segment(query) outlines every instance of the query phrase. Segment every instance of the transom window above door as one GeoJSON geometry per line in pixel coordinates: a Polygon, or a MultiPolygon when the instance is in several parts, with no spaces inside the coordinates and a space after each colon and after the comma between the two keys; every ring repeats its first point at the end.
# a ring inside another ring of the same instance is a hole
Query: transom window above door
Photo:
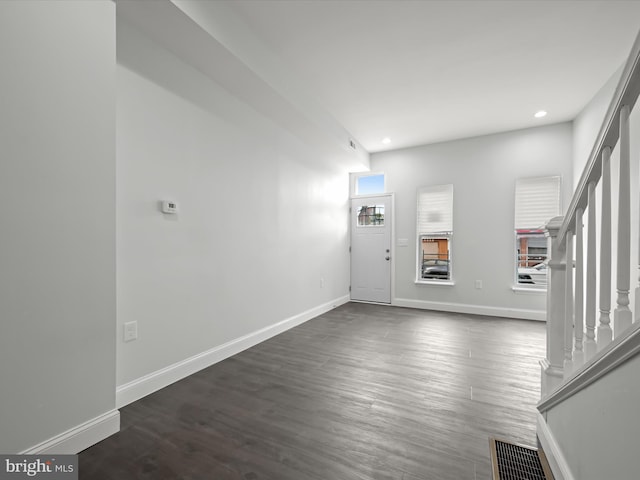
{"type": "Polygon", "coordinates": [[[366,174],[359,174],[355,180],[355,195],[371,195],[385,193],[385,177],[384,173],[368,173],[366,174]]]}

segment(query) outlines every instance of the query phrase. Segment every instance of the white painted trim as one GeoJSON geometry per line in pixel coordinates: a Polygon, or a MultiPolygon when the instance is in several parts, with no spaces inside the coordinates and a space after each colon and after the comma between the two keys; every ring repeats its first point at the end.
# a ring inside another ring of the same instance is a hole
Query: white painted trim
{"type": "Polygon", "coordinates": [[[538,410],[542,412],[547,411],[556,405],[566,400],[627,361],[640,353],[640,323],[635,323],[624,335],[617,338],[577,371],[572,374],[563,384],[553,391],[538,404],[538,410]]]}
{"type": "Polygon", "coordinates": [[[547,290],[545,287],[544,289],[540,288],[538,289],[534,288],[530,288],[515,286],[510,287],[515,294],[538,295],[545,295],[547,294],[547,290]]]}
{"type": "Polygon", "coordinates": [[[390,225],[391,229],[390,234],[390,269],[389,273],[390,277],[390,290],[389,294],[390,298],[389,303],[372,301],[351,299],[351,301],[362,303],[370,303],[386,305],[393,304],[393,299],[395,295],[396,284],[395,265],[395,256],[396,252],[395,247],[395,192],[385,192],[385,193],[351,196],[349,203],[349,235],[350,249],[349,247],[350,256],[349,260],[350,264],[350,277],[352,277],[353,265],[351,251],[353,244],[353,218],[351,217],[354,200],[360,200],[368,198],[388,198],[391,204],[390,211],[391,212],[390,219],[391,217],[390,225]]]}
{"type": "Polygon", "coordinates": [[[355,303],[366,304],[384,306],[393,306],[393,304],[392,303],[378,302],[362,300],[350,300],[350,302],[355,303]]]}
{"type": "Polygon", "coordinates": [[[426,285],[447,286],[455,286],[455,282],[452,280],[416,280],[413,282],[417,285],[426,285]]]}
{"type": "Polygon", "coordinates": [[[120,412],[117,410],[112,410],[72,428],[41,443],[21,452],[20,455],[47,454],[76,454],[85,449],[101,441],[120,430],[120,412]]]}
{"type": "Polygon", "coordinates": [[[350,201],[352,200],[356,200],[364,198],[369,198],[369,197],[373,198],[377,198],[390,196],[394,194],[394,192],[386,192],[382,193],[355,195],[351,195],[350,197],[350,201]]]}
{"type": "MultiPolygon", "coordinates": [[[[392,213],[391,222],[391,240],[390,244],[391,252],[391,259],[390,280],[391,283],[390,300],[391,303],[396,294],[396,247],[396,219],[395,196],[395,192],[389,192],[389,195],[391,195],[391,209],[392,213]]],[[[385,186],[386,184],[386,174],[385,176],[385,186]]]]}
{"type": "Polygon", "coordinates": [[[442,311],[482,315],[532,320],[546,321],[546,311],[540,310],[514,309],[510,308],[463,304],[440,302],[398,298],[392,299],[392,304],[396,306],[421,309],[442,311]]]}
{"type": "Polygon", "coordinates": [[[543,416],[537,411],[537,436],[541,446],[546,456],[552,471],[555,480],[575,480],[572,474],[569,466],[556,440],[548,426],[543,416]]]}
{"type": "Polygon", "coordinates": [[[199,371],[245,350],[281,333],[348,302],[349,302],[349,295],[345,295],[279,322],[193,356],[146,375],[116,388],[116,407],[120,408],[199,371]]]}

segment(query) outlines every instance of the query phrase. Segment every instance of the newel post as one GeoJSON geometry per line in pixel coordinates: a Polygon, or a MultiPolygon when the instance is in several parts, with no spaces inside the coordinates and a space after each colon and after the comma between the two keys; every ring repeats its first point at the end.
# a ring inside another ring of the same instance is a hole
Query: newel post
{"type": "Polygon", "coordinates": [[[548,240],[548,275],[547,298],[547,349],[546,358],[540,362],[542,371],[541,392],[543,398],[561,384],[563,377],[565,326],[565,301],[566,279],[566,253],[558,236],[564,217],[555,217],[546,225],[545,234],[548,240]]]}

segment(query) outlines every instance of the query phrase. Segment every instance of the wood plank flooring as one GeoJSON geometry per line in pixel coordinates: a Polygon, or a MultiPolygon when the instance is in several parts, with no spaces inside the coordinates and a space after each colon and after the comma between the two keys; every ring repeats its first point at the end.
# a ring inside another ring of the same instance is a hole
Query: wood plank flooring
{"type": "Polygon", "coordinates": [[[426,480],[487,480],[491,478],[488,437],[494,435],[535,446],[535,405],[539,397],[539,361],[545,354],[545,325],[537,322],[349,303],[121,409],[122,431],[79,454],[81,480],[171,479],[194,480],[426,480]]]}

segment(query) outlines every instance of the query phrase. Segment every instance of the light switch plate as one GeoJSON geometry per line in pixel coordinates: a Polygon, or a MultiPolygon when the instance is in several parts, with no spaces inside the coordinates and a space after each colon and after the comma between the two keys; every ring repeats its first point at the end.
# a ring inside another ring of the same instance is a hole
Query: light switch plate
{"type": "Polygon", "coordinates": [[[137,324],[136,320],[131,322],[128,322],[124,324],[123,340],[126,342],[132,341],[137,339],[138,334],[137,329],[137,324]]]}

